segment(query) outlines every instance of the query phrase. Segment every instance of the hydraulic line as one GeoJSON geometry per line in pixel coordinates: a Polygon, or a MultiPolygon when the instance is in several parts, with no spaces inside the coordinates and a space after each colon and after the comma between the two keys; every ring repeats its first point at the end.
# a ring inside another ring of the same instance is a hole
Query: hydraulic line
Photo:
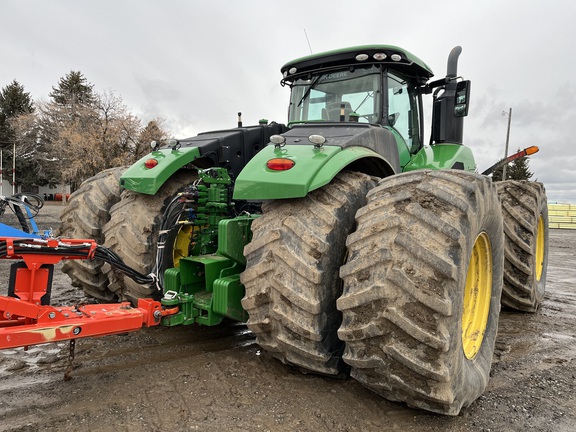
{"type": "Polygon", "coordinates": [[[47,240],[39,239],[21,239],[15,238],[10,241],[11,251],[8,250],[9,245],[7,240],[0,240],[0,259],[15,255],[53,255],[73,258],[88,259],[99,259],[108,263],[140,284],[149,284],[158,282],[153,275],[145,275],[127,266],[121,258],[116,253],[101,245],[97,245],[93,251],[91,243],[71,244],[58,240],[57,247],[49,246],[47,240]]]}

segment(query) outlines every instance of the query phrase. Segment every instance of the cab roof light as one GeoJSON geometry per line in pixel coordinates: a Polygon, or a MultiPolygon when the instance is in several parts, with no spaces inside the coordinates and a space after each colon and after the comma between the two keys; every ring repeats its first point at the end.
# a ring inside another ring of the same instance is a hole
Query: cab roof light
{"type": "Polygon", "coordinates": [[[291,159],[283,158],[275,158],[268,160],[266,166],[270,169],[276,171],[285,171],[290,169],[294,167],[295,165],[295,161],[291,159]]]}
{"type": "Polygon", "coordinates": [[[361,54],[357,54],[355,58],[358,61],[364,61],[368,59],[369,58],[368,54],[362,53],[361,54]]]}

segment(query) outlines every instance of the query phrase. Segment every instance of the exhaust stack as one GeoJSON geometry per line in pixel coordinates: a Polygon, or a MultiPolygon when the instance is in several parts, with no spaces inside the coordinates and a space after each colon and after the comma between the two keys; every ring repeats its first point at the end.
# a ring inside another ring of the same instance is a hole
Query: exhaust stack
{"type": "Polygon", "coordinates": [[[432,143],[437,144],[447,142],[451,143],[462,144],[463,140],[463,118],[467,113],[467,103],[469,82],[465,81],[460,83],[457,82],[458,59],[462,51],[461,46],[456,46],[450,52],[447,63],[447,72],[445,80],[445,84],[442,89],[443,91],[434,101],[433,108],[432,131],[432,143]],[[460,108],[463,104],[455,99],[463,94],[467,97],[462,111],[460,108]],[[455,110],[458,104],[459,109],[455,110]],[[465,114],[456,114],[462,112],[465,114]]]}

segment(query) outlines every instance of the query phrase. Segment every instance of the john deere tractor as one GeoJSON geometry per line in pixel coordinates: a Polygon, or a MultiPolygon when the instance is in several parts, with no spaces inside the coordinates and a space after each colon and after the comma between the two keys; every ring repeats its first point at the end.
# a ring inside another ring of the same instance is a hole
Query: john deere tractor
{"type": "Polygon", "coordinates": [[[141,285],[126,277],[125,272],[98,261],[70,261],[63,266],[74,284],[101,301],[130,300],[151,296],[179,312],[163,318],[162,325],[218,324],[225,318],[246,322],[261,347],[283,362],[309,372],[335,376],[350,375],[385,398],[439,413],[454,415],[481,395],[488,381],[501,304],[515,309],[534,312],[542,302],[546,278],[548,221],[545,191],[540,183],[509,181],[494,184],[489,177],[478,174],[472,151],[462,144],[464,117],[469,113],[470,83],[457,75],[457,61],[462,49],[456,46],[449,55],[446,77],[433,81],[431,68],[411,53],[396,46],[372,45],[342,49],[296,59],[283,66],[281,85],[291,88],[288,125],[262,121],[259,125],[209,132],[153,148],[151,153],[130,167],[110,169],[84,182],[62,214],[62,237],[93,238],[119,255],[128,267],[153,276],[154,284],[141,285]],[[434,99],[429,143],[424,140],[423,97],[430,95],[434,99]]]}

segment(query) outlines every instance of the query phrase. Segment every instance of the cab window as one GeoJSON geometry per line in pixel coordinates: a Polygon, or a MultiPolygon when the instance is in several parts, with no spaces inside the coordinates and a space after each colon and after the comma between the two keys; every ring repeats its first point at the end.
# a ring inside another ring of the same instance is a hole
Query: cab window
{"type": "Polygon", "coordinates": [[[356,113],[359,117],[358,121],[365,123],[377,123],[380,117],[381,107],[381,69],[374,67],[364,69],[333,71],[308,78],[296,79],[292,86],[289,116],[289,122],[326,121],[340,121],[341,114],[344,114],[345,121],[349,121],[350,113],[356,113]]]}
{"type": "Polygon", "coordinates": [[[418,109],[418,98],[415,86],[410,86],[408,82],[398,75],[392,72],[388,72],[387,76],[388,90],[388,96],[387,119],[385,119],[389,126],[393,127],[404,139],[411,152],[416,152],[420,146],[419,116],[418,109]]]}

